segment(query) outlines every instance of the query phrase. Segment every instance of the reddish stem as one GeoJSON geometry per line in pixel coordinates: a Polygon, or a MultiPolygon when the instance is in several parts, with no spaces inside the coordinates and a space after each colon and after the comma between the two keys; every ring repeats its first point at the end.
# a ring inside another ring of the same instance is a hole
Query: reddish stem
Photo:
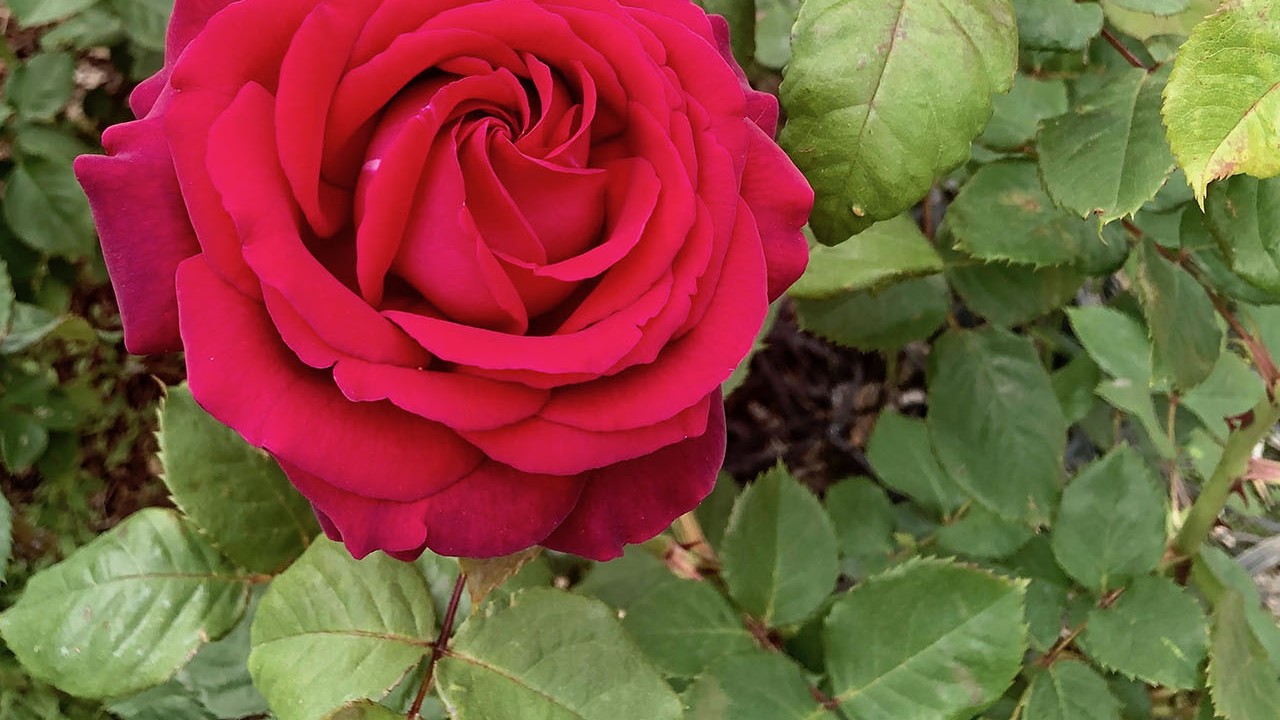
{"type": "Polygon", "coordinates": [[[459,572],[442,624],[440,635],[432,646],[432,650],[423,679],[417,694],[406,716],[407,720],[414,720],[419,717],[419,712],[433,681],[434,670],[439,660],[445,653],[451,636],[460,600],[466,581],[466,573],[459,572]]]}

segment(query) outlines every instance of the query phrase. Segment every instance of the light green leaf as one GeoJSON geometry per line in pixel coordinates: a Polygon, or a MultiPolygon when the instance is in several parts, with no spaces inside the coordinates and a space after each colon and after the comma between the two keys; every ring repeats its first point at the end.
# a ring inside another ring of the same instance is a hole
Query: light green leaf
{"type": "Polygon", "coordinates": [[[1159,455],[1165,459],[1173,459],[1177,453],[1177,449],[1169,438],[1165,421],[1157,416],[1153,397],[1150,389],[1126,379],[1120,378],[1103,382],[1096,390],[1097,394],[1115,408],[1132,416],[1147,434],[1149,440],[1159,455]]]}
{"type": "MultiPolygon", "coordinates": [[[[150,688],[140,693],[110,700],[105,705],[106,709],[123,720],[220,720],[201,704],[199,700],[175,678],[162,684],[150,688]]],[[[62,720],[62,715],[48,716],[48,720],[62,720]]]]}
{"type": "Polygon", "coordinates": [[[17,137],[15,143],[17,163],[8,177],[5,191],[4,217],[16,236],[33,249],[74,259],[87,255],[93,245],[94,225],[87,201],[74,175],[71,164],[74,157],[89,150],[73,137],[52,129],[27,125],[17,137]]]}
{"type": "Polygon", "coordinates": [[[1099,593],[1122,586],[1127,578],[1153,571],[1163,555],[1165,544],[1165,499],[1157,485],[1157,478],[1140,455],[1129,446],[1121,446],[1084,468],[1070,481],[1063,492],[1052,535],[1052,548],[1057,561],[1066,572],[1083,585],[1099,593]]]}
{"type": "Polygon", "coordinates": [[[404,720],[404,715],[396,712],[385,706],[366,700],[362,700],[345,705],[330,715],[325,716],[324,720],[404,720]]]}
{"type": "Polygon", "coordinates": [[[1150,73],[1140,69],[1129,68],[1120,71],[1094,91],[1076,101],[1070,112],[1046,121],[1035,143],[1044,186],[1057,204],[1083,217],[1097,215],[1104,224],[1133,214],[1154,197],[1176,165],[1166,139],[1160,112],[1161,97],[1168,75],[1166,70],[1150,73]]]}
{"type": "Polygon", "coordinates": [[[1122,32],[1141,41],[1147,41],[1158,36],[1188,36],[1206,15],[1214,11],[1219,6],[1219,0],[1189,0],[1185,11],[1172,15],[1163,16],[1126,9],[1129,0],[1099,0],[1105,12],[1106,19],[1122,32]]]}
{"type": "Polygon", "coordinates": [[[1197,601],[1181,587],[1166,577],[1143,576],[1134,579],[1112,606],[1090,610],[1081,644],[1090,657],[1103,667],[1149,684],[1178,689],[1194,689],[1200,681],[1200,665],[1206,654],[1208,643],[1206,628],[1207,620],[1197,601]]]}
{"type": "Polygon", "coordinates": [[[1254,406],[1264,393],[1264,385],[1261,379],[1246,361],[1231,352],[1222,352],[1210,376],[1202,383],[1184,395],[1180,402],[1204,422],[1206,428],[1220,439],[1225,440],[1229,428],[1226,418],[1241,415],[1254,406]]]}
{"type": "Polygon", "coordinates": [[[622,624],[644,654],[668,676],[695,677],[718,659],[727,655],[751,651],[756,646],[741,618],[712,586],[701,582],[673,578],[673,582],[665,582],[628,605],[622,624]]]}
{"type": "Polygon", "coordinates": [[[653,593],[680,582],[661,561],[645,550],[635,545],[625,548],[623,556],[608,562],[595,564],[582,582],[574,587],[575,592],[599,599],[620,611],[629,611],[631,606],[653,593]]]}
{"type": "Polygon", "coordinates": [[[14,13],[22,26],[29,27],[45,24],[71,15],[92,5],[97,0],[7,0],[7,4],[14,13]]]}
{"type": "Polygon", "coordinates": [[[353,700],[382,698],[428,653],[435,638],[433,603],[427,581],[415,567],[378,553],[357,562],[342,545],[322,538],[315,541],[291,567],[275,579],[260,603],[251,628],[252,650],[247,663],[255,684],[280,720],[315,720],[353,700]]]}
{"type": "Polygon", "coordinates": [[[15,109],[19,116],[29,119],[48,121],[55,117],[67,103],[75,89],[74,78],[75,62],[71,55],[64,53],[41,53],[29,58],[15,68],[5,84],[5,98],[15,109]]]}
{"type": "Polygon", "coordinates": [[[1044,50],[1084,50],[1091,40],[1100,33],[1103,23],[1103,13],[1100,7],[1091,3],[1079,3],[1074,0],[1014,0],[1013,4],[1016,9],[1020,42],[1024,48],[1044,50]]]}
{"type": "Polygon", "coordinates": [[[805,620],[834,589],[839,571],[836,534],[831,521],[816,496],[792,478],[785,468],[779,466],[763,474],[740,495],[730,519],[721,550],[724,578],[731,595],[743,609],[770,626],[790,625],[805,620]]]}
{"type": "Polygon", "coordinates": [[[845,715],[859,720],[948,719],[969,718],[998,699],[1018,673],[1026,646],[1026,630],[1023,620],[1024,582],[1007,580],[942,560],[913,560],[867,580],[836,601],[826,622],[825,645],[831,688],[845,715]]]}
{"type": "Polygon", "coordinates": [[[991,559],[1004,557],[1016,551],[1032,537],[1034,531],[1025,524],[1006,520],[981,506],[974,506],[957,521],[943,526],[937,533],[938,546],[945,551],[973,558],[991,559]]]}
{"type": "Polygon", "coordinates": [[[940,465],[932,449],[925,421],[901,415],[892,409],[886,409],[879,417],[868,440],[866,451],[868,461],[879,478],[885,485],[927,507],[942,513],[949,513],[962,505],[966,499],[964,492],[940,465]]]}
{"type": "Polygon", "coordinates": [[[928,418],[931,441],[945,471],[978,502],[1002,517],[1039,524],[1047,521],[1057,493],[1066,442],[1066,423],[1049,379],[1030,340],[999,328],[947,332],[936,344],[930,356],[928,385],[931,401],[928,418]]]}
{"type": "Polygon", "coordinates": [[[247,606],[247,580],[209,546],[192,526],[171,510],[143,509],[53,567],[32,577],[18,602],[0,616],[0,633],[26,669],[33,675],[75,695],[97,698],[129,694],[163,682],[172,676],[201,645],[228,632],[247,606]]]}
{"type": "Polygon", "coordinates": [[[1211,186],[1205,206],[1204,221],[1213,237],[1224,252],[1233,271],[1251,284],[1272,294],[1280,294],[1280,179],[1259,180],[1251,177],[1239,176],[1211,186]]]}
{"type": "Polygon", "coordinates": [[[1128,381],[1144,390],[1151,384],[1151,349],[1145,328],[1131,316],[1109,307],[1090,306],[1067,309],[1068,318],[1077,337],[1091,358],[1111,376],[1128,381]]]}
{"type": "Polygon", "coordinates": [[[867,350],[885,350],[896,349],[912,341],[926,338],[945,322],[950,305],[946,282],[941,276],[930,276],[896,283],[875,292],[858,291],[826,300],[796,300],[795,305],[802,327],[840,345],[867,350]]]}
{"type": "Polygon", "coordinates": [[[948,211],[947,223],[957,242],[957,248],[978,258],[1036,265],[1076,264],[1087,269],[1098,259],[1116,253],[1106,243],[1116,241],[1100,237],[1097,222],[1075,217],[1055,206],[1042,187],[1035,164],[1029,161],[1018,160],[993,163],[982,167],[963,188],[948,211]]]}
{"type": "Polygon", "coordinates": [[[1015,151],[1029,145],[1035,139],[1040,121],[1065,113],[1068,106],[1066,83],[1059,79],[1038,79],[1020,73],[1015,79],[1012,89],[1007,95],[996,96],[993,100],[994,111],[991,119],[977,142],[987,147],[998,150],[1015,151]]]}
{"type": "Polygon", "coordinates": [[[57,315],[39,306],[21,302],[15,302],[12,308],[11,321],[7,331],[0,333],[0,356],[19,353],[43,339],[59,327],[67,320],[67,316],[57,315]]]}
{"type": "Polygon", "coordinates": [[[1164,114],[1173,150],[1202,206],[1209,182],[1241,173],[1265,178],[1280,174],[1280,7],[1270,0],[1233,0],[1216,14],[1197,25],[1177,55],[1166,93],[1164,114]]]}
{"type": "Polygon", "coordinates": [[[807,271],[788,292],[792,297],[808,299],[828,299],[856,290],[871,290],[896,279],[933,273],[943,270],[942,259],[909,215],[901,215],[895,218],[877,223],[864,232],[835,247],[817,247],[812,250],[807,271]]]}
{"type": "Polygon", "coordinates": [[[509,608],[474,615],[461,627],[437,669],[439,694],[455,720],[617,720],[623,708],[627,716],[657,720],[680,719],[683,707],[674,693],[642,656],[617,620],[614,611],[599,601],[555,590],[528,590],[513,597],[509,608]]]}
{"type": "Polygon", "coordinates": [[[1150,241],[1144,241],[1137,250],[1133,272],[1134,285],[1152,337],[1153,367],[1161,372],[1155,379],[1158,384],[1168,384],[1177,389],[1186,390],[1196,386],[1210,375],[1221,351],[1223,336],[1213,305],[1203,289],[1187,271],[1161,256],[1150,241]]]}
{"type": "Polygon", "coordinates": [[[909,208],[928,191],[934,180],[967,160],[971,143],[990,119],[992,96],[1010,89],[1017,61],[1016,25],[1010,0],[888,0],[874,3],[810,0],[803,4],[793,34],[793,56],[781,88],[782,103],[789,116],[780,141],[815,188],[817,199],[811,223],[818,238],[826,244],[839,243],[878,220],[887,220],[909,208]]]}
{"type": "Polygon", "coordinates": [[[1120,720],[1120,704],[1111,693],[1105,680],[1087,665],[1079,661],[1070,659],[1057,662],[1033,678],[1024,699],[1025,709],[1023,716],[1026,720],[1120,720]]]}
{"type": "Polygon", "coordinates": [[[176,504],[232,559],[244,567],[266,573],[278,572],[294,560],[320,531],[308,502],[295,490],[272,457],[246,443],[236,432],[218,422],[197,405],[185,384],[169,388],[159,414],[159,456],[164,469],[164,480],[176,504]]]}
{"type": "Polygon", "coordinates": [[[756,61],[768,68],[781,69],[790,61],[792,53],[791,44],[791,33],[800,4],[799,0],[758,0],[748,4],[753,6],[756,61]]]}
{"type": "MultiPolygon", "coordinates": [[[[826,490],[824,503],[836,531],[841,554],[852,557],[887,554],[894,548],[891,538],[894,527],[893,509],[889,497],[881,487],[868,478],[859,477],[842,480],[826,490]]],[[[915,455],[926,449],[917,447],[915,455]]]]}
{"type": "Polygon", "coordinates": [[[123,39],[123,26],[119,17],[108,9],[100,5],[95,5],[55,26],[40,37],[40,47],[46,50],[73,49],[85,49],[96,46],[114,46],[123,39]]]}
{"type": "Polygon", "coordinates": [[[1168,16],[1188,10],[1190,0],[1110,0],[1114,6],[1136,12],[1146,13],[1159,16],[1168,16]]]}
{"type": "Polygon", "coordinates": [[[1246,617],[1245,604],[1242,595],[1233,588],[1224,591],[1215,604],[1211,633],[1210,661],[1208,667],[1208,685],[1218,716],[1231,720],[1271,720],[1280,706],[1280,682],[1268,659],[1268,654],[1251,629],[1246,617]]]}
{"type": "Polygon", "coordinates": [[[818,705],[800,668],[791,659],[779,654],[757,651],[726,658],[711,668],[690,687],[685,696],[689,709],[683,720],[834,720],[835,716],[818,705]]]}
{"type": "Polygon", "coordinates": [[[8,567],[12,554],[12,533],[13,527],[12,506],[2,492],[0,492],[0,583],[5,579],[8,567]]]}

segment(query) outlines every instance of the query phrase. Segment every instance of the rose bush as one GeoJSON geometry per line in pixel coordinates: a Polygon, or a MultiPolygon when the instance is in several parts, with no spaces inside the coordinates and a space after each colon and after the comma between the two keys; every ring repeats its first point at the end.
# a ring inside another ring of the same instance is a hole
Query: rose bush
{"type": "Polygon", "coordinates": [[[600,560],[656,534],[709,493],[724,453],[725,433],[719,385],[747,352],[771,301],[802,273],[808,253],[801,231],[813,201],[808,184],[772,140],[779,110],[773,97],[752,90],[729,53],[726,25],[685,0],[489,0],[178,0],[169,29],[164,67],[130,97],[139,120],[110,128],[103,137],[108,155],[79,157],[75,168],[92,206],[132,353],[185,350],[191,392],[203,408],[273,456],[315,509],[327,533],[358,557],[379,549],[408,560],[427,547],[441,554],[494,557],[538,544],[600,560]]]}

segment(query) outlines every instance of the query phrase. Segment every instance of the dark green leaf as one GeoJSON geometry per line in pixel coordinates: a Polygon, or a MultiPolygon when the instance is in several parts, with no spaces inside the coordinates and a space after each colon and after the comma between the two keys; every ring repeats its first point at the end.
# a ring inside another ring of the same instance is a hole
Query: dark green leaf
{"type": "Polygon", "coordinates": [[[967,160],[971,143],[990,119],[992,95],[1009,90],[1016,67],[1017,43],[1015,21],[1009,0],[938,0],[849,3],[838,0],[810,0],[803,4],[794,30],[793,56],[780,92],[789,117],[781,141],[816,190],[817,201],[811,223],[818,238],[827,244],[839,243],[878,220],[887,220],[909,208],[928,191],[934,180],[967,160]]]}
{"type": "Polygon", "coordinates": [[[743,609],[770,626],[787,625],[804,621],[834,589],[839,570],[836,535],[832,523],[816,497],[780,466],[763,474],[741,494],[730,519],[721,550],[724,577],[730,593],[743,609]]]}
{"type": "Polygon", "coordinates": [[[1019,670],[1026,643],[1023,607],[1024,584],[938,560],[913,560],[864,582],[835,602],[826,624],[827,666],[834,696],[846,716],[863,720],[900,720],[904,718],[967,718],[994,702],[1007,688],[1019,670]]]}
{"type": "Polygon", "coordinates": [[[1081,354],[1066,365],[1052,373],[1051,382],[1068,424],[1077,423],[1085,417],[1094,404],[1094,391],[1101,380],[1100,370],[1095,362],[1085,354],[1081,354]]]}
{"type": "Polygon", "coordinates": [[[622,557],[609,562],[596,564],[581,583],[574,587],[575,592],[600,599],[618,610],[627,611],[634,604],[652,593],[679,582],[661,561],[645,550],[636,546],[626,548],[622,557]]]}
{"type": "Polygon", "coordinates": [[[1194,689],[1200,681],[1200,665],[1207,651],[1208,639],[1206,630],[1207,620],[1198,603],[1181,587],[1165,577],[1142,576],[1135,579],[1113,605],[1107,608],[1096,608],[1090,612],[1081,643],[1088,655],[1101,666],[1147,683],[1177,689],[1194,689]]]}
{"type": "MultiPolygon", "coordinates": [[[[825,495],[825,505],[835,528],[841,554],[848,556],[857,556],[885,554],[894,549],[891,537],[894,521],[891,501],[883,489],[870,479],[858,477],[843,480],[828,488],[825,495]]],[[[916,448],[918,453],[925,448],[916,448]]]]}
{"type": "Polygon", "coordinates": [[[32,577],[18,603],[0,615],[0,633],[28,671],[75,695],[87,697],[120,696],[162,683],[173,675],[201,645],[226,633],[242,615],[247,601],[247,581],[201,537],[194,527],[170,510],[150,509],[139,511],[62,562],[32,577]]]}
{"type": "Polygon", "coordinates": [[[1180,390],[1186,390],[1196,386],[1210,375],[1219,356],[1223,339],[1214,308],[1206,293],[1188,272],[1161,256],[1150,241],[1144,241],[1138,249],[1133,273],[1136,289],[1152,338],[1153,365],[1160,373],[1154,380],[1160,384],[1167,383],[1180,390]]]}
{"type": "Polygon", "coordinates": [[[986,263],[968,257],[948,269],[947,278],[968,307],[998,325],[1009,327],[1026,323],[1048,313],[1070,301],[1080,288],[1085,278],[1082,272],[1071,266],[1036,267],[1031,265],[1014,264],[997,261],[986,263]]]}
{"type": "Polygon", "coordinates": [[[754,642],[739,616],[711,585],[691,580],[666,582],[629,605],[622,619],[623,626],[648,658],[667,675],[683,677],[696,677],[712,663],[723,656],[750,651],[755,648],[754,642]]]}
{"type": "Polygon", "coordinates": [[[159,415],[160,459],[164,469],[164,481],[172,493],[175,503],[232,559],[244,567],[261,572],[278,572],[296,558],[320,531],[308,501],[295,490],[273,459],[262,451],[248,445],[236,432],[218,422],[197,405],[186,385],[170,387],[159,415]]]}
{"type": "Polygon", "coordinates": [[[939,547],[948,552],[973,558],[991,559],[1004,557],[1014,552],[1029,540],[1034,532],[1026,524],[1006,520],[981,506],[975,506],[959,519],[938,529],[937,538],[939,547]]]}
{"type": "Polygon", "coordinates": [[[726,658],[714,666],[690,687],[685,696],[689,710],[684,720],[835,720],[835,716],[818,705],[800,668],[787,658],[779,654],[757,651],[726,658]]]}
{"type": "Polygon", "coordinates": [[[1238,176],[1211,186],[1205,205],[1205,222],[1213,237],[1224,251],[1232,270],[1250,283],[1272,294],[1280,294],[1280,179],[1260,180],[1245,176],[1238,176]]]}
{"type": "Polygon", "coordinates": [[[0,453],[3,457],[5,467],[12,473],[19,473],[30,469],[44,453],[48,445],[49,438],[47,429],[30,415],[13,412],[7,412],[0,416],[0,453]]]}
{"type": "Polygon", "coordinates": [[[1074,0],[1014,0],[1012,5],[1016,8],[1020,42],[1024,48],[1047,50],[1081,50],[1087,47],[1091,39],[1100,33],[1103,23],[1103,12],[1097,5],[1089,3],[1079,3],[1074,0]]]}
{"type": "Polygon", "coordinates": [[[1120,720],[1120,704],[1110,692],[1104,679],[1084,663],[1068,659],[1054,664],[1034,677],[1024,699],[1026,720],[1120,720]]]}
{"type": "Polygon", "coordinates": [[[108,0],[112,8],[122,20],[126,33],[132,41],[143,48],[158,52],[163,51],[165,47],[165,33],[173,6],[173,0],[108,0]]]}
{"type": "Polygon", "coordinates": [[[896,283],[876,292],[859,291],[827,300],[796,300],[795,304],[802,327],[840,345],[869,350],[896,349],[912,341],[926,338],[945,322],[950,305],[946,283],[940,275],[896,283]]]}
{"type": "Polygon", "coordinates": [[[889,487],[938,512],[949,513],[959,507],[966,499],[964,492],[940,465],[932,449],[925,421],[904,416],[891,409],[886,409],[878,418],[868,441],[866,451],[867,459],[881,481],[889,487]]]}
{"type": "Polygon", "coordinates": [[[1144,41],[1160,36],[1188,36],[1204,17],[1216,10],[1221,0],[1189,0],[1186,11],[1164,17],[1150,13],[1136,12],[1123,6],[1130,0],[1099,0],[1108,19],[1118,30],[1139,40],[1144,41]]]}
{"type": "Polygon", "coordinates": [[[1165,550],[1165,499],[1157,484],[1157,478],[1140,455],[1128,446],[1121,446],[1083,469],[1067,484],[1055,522],[1052,540],[1054,554],[1062,568],[1084,586],[1101,593],[1122,586],[1127,578],[1154,570],[1165,550]]]}
{"type": "Polygon", "coordinates": [[[800,4],[799,0],[757,0],[752,4],[755,18],[755,59],[763,66],[780,70],[790,61],[792,53],[791,44],[791,33],[800,4]]]}
{"type": "Polygon", "coordinates": [[[404,720],[404,715],[396,712],[387,707],[368,701],[357,701],[346,705],[329,715],[325,716],[324,720],[404,720]]]}
{"type": "Polygon", "coordinates": [[[717,479],[714,489],[699,505],[695,512],[707,539],[714,549],[720,547],[732,508],[736,501],[738,490],[737,482],[732,476],[722,472],[717,479]]]}
{"type": "Polygon", "coordinates": [[[1032,579],[1027,588],[1026,599],[1026,616],[1031,647],[1037,651],[1044,652],[1050,649],[1061,637],[1068,596],[1068,588],[1040,579],[1032,579]]]}
{"type": "Polygon", "coordinates": [[[1208,667],[1208,686],[1218,715],[1229,720],[1271,720],[1280,704],[1280,682],[1268,658],[1267,650],[1259,641],[1251,629],[1247,619],[1244,598],[1236,589],[1227,589],[1216,602],[1211,633],[1210,661],[1208,667]]]}
{"type": "Polygon", "coordinates": [[[1229,426],[1226,419],[1243,414],[1255,405],[1264,393],[1264,384],[1258,375],[1246,361],[1231,352],[1222,352],[1210,376],[1202,383],[1183,396],[1181,402],[1204,422],[1206,428],[1221,439],[1225,439],[1229,426]]]}
{"type": "MultiPolygon", "coordinates": [[[[1006,95],[998,96],[993,99],[994,113],[977,142],[992,149],[1014,151],[1028,146],[1035,138],[1041,121],[1065,113],[1068,107],[1066,83],[1059,79],[1038,79],[1020,73],[1015,79],[1011,91],[1006,95]]],[[[1014,1],[1020,21],[1024,13],[1020,1],[1014,1]]],[[[1038,7],[1047,0],[1035,0],[1034,4],[1038,7]]],[[[1070,6],[1088,8],[1093,6],[1075,6],[1070,6]]]]}
{"type": "Polygon", "coordinates": [[[93,4],[97,0],[7,0],[7,4],[16,16],[20,24],[28,27],[45,24],[51,21],[60,19],[79,11],[93,4]]]}
{"type": "Polygon", "coordinates": [[[1103,223],[1134,214],[1157,193],[1175,167],[1175,162],[1167,143],[1160,113],[1162,92],[1168,75],[1167,71],[1151,73],[1130,67],[1111,77],[1096,90],[1074,102],[1070,112],[1045,122],[1036,142],[1036,147],[1044,186],[1056,203],[1083,217],[1098,215],[1103,223]]]}
{"type": "Polygon", "coordinates": [[[616,619],[614,611],[598,601],[555,590],[528,590],[513,597],[509,608],[473,615],[460,629],[437,670],[438,692],[457,720],[511,720],[515,718],[576,718],[582,720],[617,720],[623,707],[628,716],[656,720],[675,720],[681,717],[682,704],[661,677],[645,660],[616,619]]]}
{"type": "Polygon", "coordinates": [[[315,720],[353,700],[381,698],[430,651],[430,644],[435,638],[433,602],[426,580],[413,566],[378,553],[356,562],[342,545],[319,538],[282,574],[275,579],[259,605],[252,627],[252,650],[247,663],[255,685],[267,699],[273,712],[282,720],[315,720]]]}
{"type": "Polygon", "coordinates": [[[75,69],[74,60],[71,55],[63,53],[41,53],[28,59],[17,67],[9,77],[5,86],[5,98],[15,109],[21,118],[48,121],[55,117],[67,103],[75,88],[73,75],[75,69]]]}
{"type": "Polygon", "coordinates": [[[1151,382],[1151,347],[1145,328],[1131,316],[1109,307],[1090,306],[1068,309],[1067,313],[1073,330],[1088,354],[1104,370],[1113,377],[1124,380],[1146,391],[1151,382]]]}
{"type": "Polygon", "coordinates": [[[937,342],[929,358],[929,389],[931,400],[928,421],[930,436],[940,462],[954,480],[987,509],[1011,520],[1024,520],[1037,524],[1046,521],[1056,498],[1065,448],[1067,426],[1049,379],[1030,340],[990,326],[982,329],[950,332],[937,342]]]}

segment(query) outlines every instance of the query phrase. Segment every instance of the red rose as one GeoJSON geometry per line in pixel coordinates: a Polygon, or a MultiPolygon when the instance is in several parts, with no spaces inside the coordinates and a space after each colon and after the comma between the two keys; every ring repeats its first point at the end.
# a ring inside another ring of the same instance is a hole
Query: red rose
{"type": "Polygon", "coordinates": [[[803,270],[808,252],[800,231],[813,201],[807,182],[772,141],[778,109],[772,96],[752,91],[729,54],[725,24],[685,0],[178,0],[169,30],[165,67],[131,96],[139,120],[109,129],[102,139],[109,155],[80,157],[75,169],[89,196],[121,307],[128,348],[140,353],[185,349],[191,392],[210,413],[274,456],[315,508],[326,531],[358,557],[379,549],[407,560],[427,548],[448,555],[494,556],[539,544],[601,560],[656,534],[709,493],[726,447],[720,384],[749,349],[767,307],[803,270]]]}

